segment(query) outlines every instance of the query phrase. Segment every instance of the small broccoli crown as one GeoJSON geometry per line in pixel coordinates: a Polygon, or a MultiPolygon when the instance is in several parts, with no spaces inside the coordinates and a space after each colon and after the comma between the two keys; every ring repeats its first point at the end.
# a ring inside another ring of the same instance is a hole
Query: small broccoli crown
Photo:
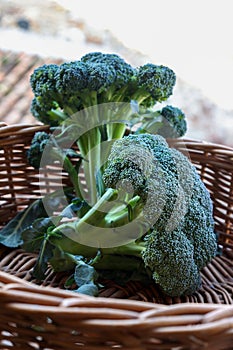
{"type": "Polygon", "coordinates": [[[113,84],[114,84],[116,78],[116,74],[114,70],[111,66],[104,65],[100,63],[94,63],[88,65],[88,74],[89,72],[88,79],[88,89],[96,91],[100,93],[104,91],[113,84]]]}
{"type": "Polygon", "coordinates": [[[41,106],[37,98],[35,96],[32,100],[30,109],[33,116],[40,121],[45,124],[47,124],[47,118],[49,121],[49,116],[47,114],[47,110],[44,109],[43,106],[41,106]]]}
{"type": "Polygon", "coordinates": [[[36,119],[45,124],[48,124],[52,126],[58,126],[62,120],[56,115],[51,112],[54,110],[61,110],[63,107],[63,98],[57,90],[56,85],[56,76],[59,66],[54,64],[50,64],[48,65],[44,65],[34,70],[30,78],[31,86],[35,96],[32,101],[31,106],[31,112],[36,119]]]}
{"type": "Polygon", "coordinates": [[[115,84],[117,88],[123,87],[126,83],[128,83],[134,74],[135,73],[135,69],[122,58],[116,54],[106,54],[99,52],[94,52],[84,55],[81,59],[81,61],[91,64],[100,64],[109,68],[113,71],[115,72],[115,77],[114,84],[115,84]]]}
{"type": "Polygon", "coordinates": [[[58,65],[54,64],[46,64],[42,66],[35,69],[30,77],[30,83],[35,96],[44,96],[49,93],[53,93],[55,88],[55,75],[57,71],[58,67],[58,65]]]}
{"type": "Polygon", "coordinates": [[[50,139],[50,134],[49,134],[45,132],[36,132],[31,142],[30,148],[28,149],[27,153],[27,157],[29,164],[33,166],[35,169],[39,169],[43,152],[48,143],[50,139]]]}
{"type": "Polygon", "coordinates": [[[73,62],[65,63],[61,64],[58,70],[57,70],[55,78],[56,78],[56,87],[59,93],[63,95],[65,96],[63,97],[72,96],[84,89],[88,86],[88,72],[87,67],[83,62],[77,61],[71,61],[73,62]]]}
{"type": "Polygon", "coordinates": [[[130,135],[115,141],[108,159],[108,164],[103,175],[104,182],[107,187],[117,188],[124,181],[131,184],[134,189],[134,194],[139,194],[145,186],[147,179],[150,178],[154,168],[154,161],[152,147],[158,140],[154,138],[163,140],[160,136],[156,137],[154,135],[146,134],[140,134],[138,135],[130,135]]]}
{"type": "Polygon", "coordinates": [[[56,101],[51,100],[45,101],[39,97],[34,97],[32,100],[30,109],[32,114],[35,118],[41,122],[46,125],[50,125],[51,127],[55,127],[57,126],[64,120],[62,116],[59,116],[59,114],[54,113],[57,109],[60,110],[60,109],[56,101]]]}
{"type": "MultiPolygon", "coordinates": [[[[159,135],[142,134],[130,135],[118,140],[114,142],[103,177],[103,181],[107,187],[116,188],[140,196],[144,203],[143,215],[150,223],[164,228],[173,211],[177,196],[179,184],[176,176],[172,174],[169,168],[173,160],[170,150],[167,143],[164,138],[159,135]]],[[[185,209],[180,205],[180,213],[173,220],[180,221],[185,209]]]]}
{"type": "Polygon", "coordinates": [[[166,106],[161,110],[161,114],[164,118],[163,123],[164,124],[158,131],[159,134],[167,138],[167,137],[174,138],[184,136],[187,130],[187,126],[185,114],[178,108],[171,106],[166,106]]]}
{"type": "Polygon", "coordinates": [[[101,52],[91,52],[89,53],[88,53],[81,57],[81,61],[87,63],[102,63],[103,57],[105,57],[106,54],[105,54],[101,52]]]}
{"type": "Polygon", "coordinates": [[[174,71],[169,68],[165,66],[161,65],[156,65],[149,63],[138,68],[137,74],[137,80],[139,88],[142,88],[149,93],[150,93],[155,103],[156,102],[161,102],[167,99],[173,92],[173,88],[176,81],[176,77],[174,71]]]}
{"type": "Polygon", "coordinates": [[[195,256],[194,248],[190,241],[187,238],[184,232],[183,232],[180,227],[172,231],[159,231],[155,230],[147,236],[146,244],[142,256],[145,266],[149,267],[152,272],[154,281],[158,284],[165,293],[173,297],[182,295],[191,294],[197,290],[200,286],[200,273],[195,263],[194,254],[195,256]]]}

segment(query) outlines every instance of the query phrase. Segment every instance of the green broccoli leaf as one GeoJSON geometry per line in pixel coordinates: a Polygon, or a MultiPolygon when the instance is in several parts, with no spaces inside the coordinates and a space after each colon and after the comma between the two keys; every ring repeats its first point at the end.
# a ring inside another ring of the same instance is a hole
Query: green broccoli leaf
{"type": "Polygon", "coordinates": [[[22,233],[32,225],[37,219],[42,218],[47,218],[50,214],[46,211],[52,212],[60,207],[64,207],[66,200],[70,200],[69,197],[71,196],[73,189],[69,187],[66,187],[62,190],[58,190],[41,198],[36,200],[27,206],[28,207],[21,211],[6,225],[0,231],[0,243],[8,247],[13,248],[18,247],[23,244],[22,233]]]}
{"type": "Polygon", "coordinates": [[[17,214],[0,232],[0,243],[8,247],[14,248],[20,246],[23,242],[21,235],[24,230],[30,226],[33,221],[40,217],[46,217],[48,216],[44,208],[43,204],[42,199],[38,199],[31,204],[25,209],[17,214]]]}
{"type": "Polygon", "coordinates": [[[75,257],[71,254],[67,253],[58,247],[54,247],[56,248],[53,251],[53,255],[49,262],[55,272],[67,271],[72,270],[75,268],[76,262],[75,257]]]}
{"type": "Polygon", "coordinates": [[[50,218],[38,218],[38,219],[34,221],[32,225],[25,229],[22,233],[22,241],[23,239],[22,247],[25,251],[30,252],[37,252],[40,250],[42,243],[45,239],[45,235],[49,227],[54,225],[50,218]]]}
{"type": "Polygon", "coordinates": [[[55,234],[52,231],[56,223],[56,219],[58,220],[58,218],[53,218],[55,221],[52,221],[52,218],[38,218],[29,228],[22,232],[22,236],[23,242],[22,248],[30,252],[39,252],[37,260],[33,270],[33,276],[39,280],[41,280],[45,277],[45,273],[47,269],[47,263],[53,256],[54,245],[50,241],[50,237],[55,234]]]}
{"type": "Polygon", "coordinates": [[[47,264],[49,260],[53,255],[54,244],[53,246],[46,237],[43,241],[39,254],[39,255],[33,270],[33,275],[36,279],[41,280],[43,280],[45,277],[45,273],[47,269],[48,265],[47,264]]]}
{"type": "Polygon", "coordinates": [[[93,283],[88,283],[83,285],[74,291],[76,291],[76,292],[87,295],[92,296],[98,296],[98,286],[93,283]]]}
{"type": "Polygon", "coordinates": [[[77,264],[75,268],[74,277],[75,282],[79,288],[75,291],[80,293],[95,296],[99,295],[98,294],[98,285],[96,282],[98,278],[98,275],[94,267],[86,263],[82,260],[84,258],[81,256],[77,256],[77,264]]]}

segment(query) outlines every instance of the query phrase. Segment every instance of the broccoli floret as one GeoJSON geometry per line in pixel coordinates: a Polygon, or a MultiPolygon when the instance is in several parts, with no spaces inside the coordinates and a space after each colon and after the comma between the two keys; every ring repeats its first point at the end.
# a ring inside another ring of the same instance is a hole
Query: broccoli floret
{"type": "Polygon", "coordinates": [[[35,69],[30,77],[30,83],[35,97],[33,99],[31,105],[31,112],[35,118],[42,122],[43,124],[47,124],[51,126],[57,126],[66,118],[61,112],[63,108],[63,97],[59,93],[56,87],[56,74],[59,66],[55,64],[46,64],[42,66],[35,69]]]}
{"type": "MultiPolygon", "coordinates": [[[[148,63],[138,68],[134,68],[122,58],[115,54],[106,54],[99,52],[93,52],[83,56],[80,60],[61,64],[60,66],[55,64],[45,65],[35,69],[30,79],[31,86],[35,96],[38,100],[41,113],[38,113],[38,105],[34,103],[31,110],[39,120],[49,122],[48,116],[50,111],[58,110],[64,113],[63,119],[87,107],[102,103],[111,102],[128,102],[135,100],[140,104],[147,107],[152,106],[157,102],[165,101],[171,94],[176,80],[174,72],[169,68],[148,63]],[[42,113],[45,113],[46,117],[42,118],[42,113]],[[36,107],[34,112],[34,106],[36,107]]],[[[59,119],[57,125],[61,120],[59,119]]],[[[52,123],[54,126],[54,119],[52,123]]]]}
{"type": "Polygon", "coordinates": [[[194,247],[195,251],[195,262],[200,270],[211,260],[213,253],[216,249],[216,242],[212,239],[213,235],[214,225],[213,214],[213,208],[212,203],[210,199],[209,193],[203,183],[200,179],[197,173],[194,170],[193,175],[193,182],[192,195],[188,209],[187,213],[184,219],[183,228],[188,238],[192,243],[194,247]]]}
{"type": "Polygon", "coordinates": [[[126,62],[119,56],[115,54],[106,54],[99,52],[92,52],[94,53],[89,53],[85,55],[81,58],[82,61],[91,64],[98,64],[103,67],[104,66],[106,66],[110,68],[114,74],[115,75],[114,82],[116,88],[119,89],[121,88],[130,81],[133,76],[135,72],[135,70],[131,65],[126,62]]]}
{"type": "Polygon", "coordinates": [[[49,97],[56,96],[55,87],[56,82],[55,75],[58,68],[58,65],[54,64],[45,64],[40,67],[36,68],[33,72],[30,78],[30,81],[31,87],[36,97],[37,96],[43,96],[45,99],[49,94],[49,97]]]}
{"type": "Polygon", "coordinates": [[[187,124],[185,114],[179,108],[171,106],[166,106],[161,110],[161,114],[163,118],[163,126],[158,130],[158,134],[159,134],[167,138],[175,138],[184,136],[187,131],[187,124]]]}
{"type": "Polygon", "coordinates": [[[88,85],[88,73],[87,68],[85,64],[79,61],[73,61],[69,63],[64,63],[59,66],[57,70],[55,75],[56,83],[56,88],[58,92],[65,96],[69,96],[77,94],[80,90],[85,89],[88,85]]]}
{"type": "Polygon", "coordinates": [[[159,232],[155,230],[147,236],[145,247],[142,253],[142,258],[146,266],[148,266],[152,272],[153,280],[161,287],[164,292],[170,296],[176,296],[193,294],[200,287],[201,281],[199,270],[195,262],[195,251],[194,247],[180,227],[172,231],[167,231],[159,232]]]}
{"type": "Polygon", "coordinates": [[[184,158],[179,152],[181,159],[177,159],[176,153],[168,147],[167,143],[163,137],[158,135],[143,134],[131,135],[116,141],[113,146],[108,160],[108,164],[104,172],[103,177],[104,182],[107,187],[115,188],[127,192],[131,191],[132,195],[139,195],[144,202],[145,207],[144,212],[146,217],[150,217],[156,227],[164,228],[167,224],[168,220],[170,219],[170,224],[180,220],[184,216],[186,208],[186,202],[192,182],[186,180],[185,184],[182,183],[182,174],[190,172],[184,158]],[[176,216],[171,217],[175,207],[176,216]],[[182,161],[186,166],[182,164],[182,169],[179,168],[182,161]],[[156,207],[156,214],[154,209],[156,207]]]}
{"type": "Polygon", "coordinates": [[[167,106],[160,110],[147,109],[146,112],[139,114],[138,121],[139,126],[136,130],[137,134],[147,133],[156,134],[160,135],[166,138],[178,138],[184,136],[187,130],[187,126],[186,117],[183,111],[176,107],[171,106],[167,106]]]}
{"type": "Polygon", "coordinates": [[[30,147],[27,151],[27,157],[29,164],[35,168],[35,169],[39,169],[41,165],[41,160],[44,150],[48,143],[50,139],[50,135],[48,133],[44,132],[36,132],[34,136],[31,143],[30,147]]]}
{"type": "Polygon", "coordinates": [[[176,82],[176,76],[173,70],[165,66],[148,63],[144,65],[139,67],[137,71],[136,78],[137,89],[135,93],[135,99],[140,101],[144,105],[147,107],[151,107],[157,102],[161,102],[166,100],[172,95],[174,86],[176,82]]]}
{"type": "MultiPolygon", "coordinates": [[[[196,170],[187,157],[177,150],[169,147],[165,139],[161,135],[142,134],[138,135],[130,135],[116,141],[113,145],[103,177],[107,190],[96,206],[79,221],[62,225],[54,230],[55,232],[62,231],[77,237],[76,242],[69,241],[69,237],[55,242],[60,248],[66,241],[66,250],[70,246],[70,252],[82,255],[83,247],[77,242],[84,226],[86,239],[85,248],[85,255],[87,252],[88,234],[93,248],[93,242],[98,241],[101,247],[100,237],[104,238],[101,251],[104,256],[119,256],[123,266],[125,257],[135,258],[135,269],[139,259],[144,262],[144,267],[165,293],[171,296],[179,296],[194,293],[199,287],[201,282],[200,271],[215,256],[217,245],[214,231],[213,208],[209,193],[200,178],[196,170]],[[127,237],[132,239],[127,243],[115,246],[111,245],[111,238],[122,233],[122,225],[126,225],[127,237]],[[127,226],[135,221],[137,226],[127,226]],[[136,231],[139,227],[140,237],[136,231]]],[[[110,261],[104,259],[96,268],[108,268],[104,262],[110,261]]],[[[115,270],[120,266],[116,263],[115,270]]],[[[114,269],[113,263],[110,269],[114,269]]]]}

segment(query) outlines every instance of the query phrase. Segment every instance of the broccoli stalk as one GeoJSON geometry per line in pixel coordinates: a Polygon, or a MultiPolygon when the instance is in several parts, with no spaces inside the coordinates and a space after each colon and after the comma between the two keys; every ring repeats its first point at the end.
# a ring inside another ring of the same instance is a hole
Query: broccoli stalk
{"type": "MultiPolygon", "coordinates": [[[[81,255],[87,258],[94,259],[100,250],[101,256],[96,262],[90,264],[98,271],[104,270],[123,271],[128,271],[137,276],[136,272],[140,273],[144,270],[160,287],[167,295],[174,296],[188,295],[194,293],[200,286],[201,282],[199,270],[194,259],[193,248],[190,242],[185,236],[183,232],[178,230],[171,232],[166,232],[162,235],[156,231],[152,231],[145,240],[137,240],[117,247],[96,249],[73,241],[66,237],[52,239],[51,242],[64,251],[71,255],[81,255]]],[[[55,270],[57,269],[56,262],[53,266],[55,270]]]]}
{"type": "MultiPolygon", "coordinates": [[[[129,241],[133,239],[130,236],[130,230],[133,234],[133,237],[140,237],[150,227],[148,223],[144,218],[142,214],[142,207],[141,198],[137,195],[127,201],[118,200],[119,190],[108,188],[102,197],[97,202],[81,219],[66,223],[62,223],[53,229],[53,233],[56,234],[62,232],[69,239],[73,239],[82,243],[82,245],[98,247],[110,246],[116,244],[122,243],[122,241],[129,241]]],[[[62,239],[63,243],[66,239],[62,239]]],[[[85,251],[89,249],[86,247],[85,251]]]]}

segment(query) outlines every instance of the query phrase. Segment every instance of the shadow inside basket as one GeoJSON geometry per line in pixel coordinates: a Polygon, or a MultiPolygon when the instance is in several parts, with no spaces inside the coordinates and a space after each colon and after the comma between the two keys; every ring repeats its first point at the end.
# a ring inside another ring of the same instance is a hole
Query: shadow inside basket
{"type": "MultiPolygon", "coordinates": [[[[202,179],[209,191],[214,205],[214,215],[221,253],[212,260],[201,272],[202,284],[199,291],[190,296],[172,298],[164,295],[155,283],[146,284],[136,281],[131,281],[122,285],[110,280],[99,281],[104,286],[100,291],[99,296],[152,302],[160,304],[193,303],[208,303],[233,304],[233,148],[191,140],[176,141],[171,144],[187,154],[197,169],[202,179]]],[[[25,155],[33,135],[37,130],[47,130],[47,127],[37,126],[24,126],[17,125],[9,127],[2,127],[0,131],[0,173],[1,177],[0,186],[0,226],[4,226],[17,212],[23,208],[32,200],[40,196],[42,187],[37,173],[27,164],[25,155]]],[[[72,272],[55,273],[49,265],[42,283],[34,279],[32,272],[37,256],[19,249],[11,249],[0,245],[0,270],[40,285],[64,289],[65,283],[72,272]]],[[[53,169],[53,176],[45,178],[45,183],[55,181],[52,185],[56,187],[56,174],[62,169],[53,169]]],[[[73,290],[75,286],[70,285],[68,289],[73,290]]],[[[63,173],[65,182],[65,174],[63,173]]]]}

